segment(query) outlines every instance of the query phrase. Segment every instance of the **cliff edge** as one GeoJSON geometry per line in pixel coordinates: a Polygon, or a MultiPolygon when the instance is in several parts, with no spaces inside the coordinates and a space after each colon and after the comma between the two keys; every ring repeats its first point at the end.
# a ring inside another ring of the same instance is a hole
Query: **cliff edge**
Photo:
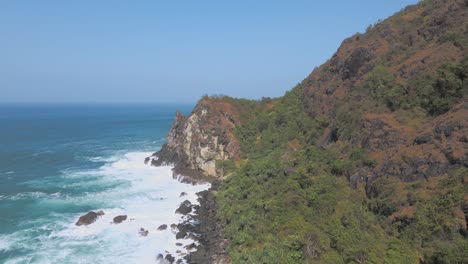
{"type": "Polygon", "coordinates": [[[165,164],[173,164],[175,167],[175,173],[188,175],[195,177],[200,175],[209,177],[222,178],[226,176],[222,169],[217,168],[217,162],[227,160],[236,161],[240,160],[240,149],[239,142],[234,135],[234,128],[240,124],[239,114],[235,105],[226,100],[221,97],[210,97],[206,96],[199,101],[191,114],[186,116],[177,111],[175,120],[167,137],[167,143],[163,145],[160,151],[154,153],[152,157],[148,158],[147,162],[151,161],[152,165],[159,166],[165,164]]]}

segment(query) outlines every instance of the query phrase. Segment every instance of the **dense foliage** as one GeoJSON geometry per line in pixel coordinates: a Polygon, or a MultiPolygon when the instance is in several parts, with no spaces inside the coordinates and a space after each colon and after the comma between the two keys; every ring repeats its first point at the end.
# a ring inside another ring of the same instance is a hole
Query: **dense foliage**
{"type": "MultiPolygon", "coordinates": [[[[381,175],[372,184],[372,189],[366,189],[366,182],[350,184],[351,173],[359,169],[370,170],[376,166],[376,160],[355,140],[359,121],[365,113],[391,113],[400,123],[416,127],[446,112],[468,94],[468,59],[448,60],[436,68],[408,78],[403,78],[397,74],[395,65],[417,53],[422,46],[405,37],[388,52],[382,55],[381,60],[357,78],[344,95],[336,97],[336,102],[326,114],[317,105],[310,104],[311,98],[305,98],[305,81],[278,99],[265,98],[257,102],[227,98],[241,110],[241,125],[236,128],[236,136],[240,142],[243,155],[241,163],[226,161],[217,163],[230,176],[222,184],[217,196],[219,206],[218,216],[225,227],[226,236],[230,241],[229,253],[234,263],[466,263],[468,254],[467,234],[461,233],[464,197],[468,192],[468,169],[464,167],[425,180],[405,181],[390,175],[381,175]],[[327,147],[321,146],[328,129],[330,134],[327,147]]],[[[436,41],[461,47],[467,45],[466,33],[446,32],[436,41]]],[[[425,1],[415,8],[428,8],[417,20],[420,24],[428,20],[433,11],[430,7],[439,1],[425,1]]],[[[409,32],[413,25],[403,21],[401,15],[391,19],[393,25],[409,32]]],[[[329,80],[340,70],[331,70],[328,64],[323,66],[318,78],[329,80]]],[[[384,26],[380,23],[368,29],[367,37],[379,37],[384,26]]],[[[344,85],[347,74],[330,83],[337,87],[344,85]]],[[[318,81],[308,80],[315,85],[318,81]]]]}
{"type": "Polygon", "coordinates": [[[368,197],[362,184],[356,190],[350,187],[346,174],[357,166],[372,166],[372,161],[368,159],[362,150],[343,141],[332,148],[324,150],[315,144],[317,136],[329,123],[325,120],[316,123],[303,111],[301,97],[301,86],[299,85],[279,100],[264,99],[264,104],[275,104],[249,117],[237,131],[243,150],[247,155],[239,167],[226,161],[223,166],[233,174],[223,184],[217,196],[220,204],[218,215],[226,227],[226,233],[231,242],[230,251],[234,263],[418,263],[420,256],[427,256],[426,263],[462,263],[466,241],[454,228],[456,224],[451,214],[453,208],[460,205],[467,190],[465,185],[461,184],[467,173],[466,169],[438,178],[440,188],[430,193],[420,190],[424,182],[416,182],[406,185],[392,178],[381,178],[373,187],[383,193],[368,197]],[[406,199],[411,190],[412,206],[420,205],[413,216],[400,218],[394,221],[388,219],[406,199]]]}

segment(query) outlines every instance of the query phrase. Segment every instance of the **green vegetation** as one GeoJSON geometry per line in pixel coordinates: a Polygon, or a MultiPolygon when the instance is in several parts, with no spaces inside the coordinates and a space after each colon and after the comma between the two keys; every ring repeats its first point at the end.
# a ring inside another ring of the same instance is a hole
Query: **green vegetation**
{"type": "MultiPolygon", "coordinates": [[[[363,152],[348,145],[326,151],[314,145],[314,140],[327,123],[315,123],[304,111],[300,95],[302,91],[299,85],[277,102],[274,108],[266,109],[243,123],[237,132],[242,144],[243,152],[248,155],[243,163],[223,184],[217,196],[220,206],[218,213],[221,220],[226,226],[226,233],[231,242],[230,251],[234,263],[381,263],[384,258],[386,263],[417,263],[418,255],[410,248],[407,240],[401,240],[394,236],[388,236],[378,216],[390,214],[385,211],[375,213],[366,196],[362,186],[355,190],[351,189],[345,175],[358,163],[362,164],[365,159],[363,152]],[[350,152],[349,159],[339,159],[341,149],[350,152]]],[[[373,162],[367,162],[371,167],[373,162]]]]}
{"type": "Polygon", "coordinates": [[[374,98],[384,103],[391,111],[395,111],[400,108],[409,109],[419,106],[426,110],[431,115],[438,115],[446,112],[465,95],[468,94],[468,56],[460,63],[456,64],[450,63],[442,65],[434,76],[424,76],[423,78],[411,80],[407,83],[397,83],[393,74],[388,67],[381,65],[377,65],[366,77],[361,88],[360,92],[367,92],[374,98]]]}
{"type": "Polygon", "coordinates": [[[464,169],[445,176],[440,180],[438,191],[430,194],[429,199],[421,198],[423,193],[418,193],[417,183],[407,186],[394,178],[384,177],[373,183],[373,191],[367,195],[362,184],[355,189],[350,187],[347,177],[358,166],[371,167],[375,166],[374,160],[368,158],[363,150],[343,141],[326,150],[317,146],[315,140],[328,125],[328,121],[317,122],[305,113],[301,96],[303,87],[299,85],[280,99],[275,101],[275,107],[267,108],[243,120],[243,125],[236,130],[246,157],[238,168],[231,161],[218,165],[228,169],[232,174],[223,184],[217,195],[220,205],[218,216],[226,226],[226,234],[231,243],[229,252],[234,263],[417,263],[422,255],[428,263],[462,263],[463,251],[466,242],[460,234],[454,231],[457,224],[451,214],[452,210],[462,202],[466,187],[460,183],[468,172],[464,169]],[[403,206],[420,205],[412,216],[401,217],[392,222],[388,218],[403,206]]]}
{"type": "Polygon", "coordinates": [[[391,115],[390,121],[409,130],[417,128],[447,111],[468,95],[468,58],[448,59],[409,77],[403,77],[398,73],[401,63],[416,55],[434,37],[433,43],[465,48],[467,34],[459,31],[417,32],[416,26],[423,24],[433,30],[444,23],[432,18],[431,14],[444,1],[424,1],[419,5],[407,9],[407,16],[399,15],[370,27],[367,33],[347,42],[376,38],[400,38],[389,42],[393,45],[370,66],[358,71],[359,76],[342,78],[338,60],[325,64],[314,77],[310,77],[280,98],[254,101],[225,98],[238,108],[241,121],[235,132],[241,146],[242,158],[241,162],[218,162],[217,166],[231,175],[222,184],[217,194],[219,207],[218,216],[225,227],[226,236],[230,241],[229,253],[235,263],[466,263],[468,244],[462,226],[466,225],[462,208],[467,193],[468,171],[466,166],[425,180],[403,181],[393,175],[379,175],[369,182],[354,175],[358,170],[371,171],[380,165],[375,157],[358,140],[363,116],[370,113],[391,115]],[[317,89],[330,88],[326,96],[306,92],[312,86],[317,89]],[[336,135],[327,140],[323,138],[327,131],[336,135]],[[419,8],[426,8],[425,12],[416,12],[419,8]],[[329,99],[333,102],[328,104],[321,102],[329,99]]]}

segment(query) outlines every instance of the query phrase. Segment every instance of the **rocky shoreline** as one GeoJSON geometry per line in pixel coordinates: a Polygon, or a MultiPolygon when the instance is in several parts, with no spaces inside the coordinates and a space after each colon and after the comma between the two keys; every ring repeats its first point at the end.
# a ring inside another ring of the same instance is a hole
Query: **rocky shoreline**
{"type": "MultiPolygon", "coordinates": [[[[177,225],[171,227],[176,233],[176,239],[190,238],[196,241],[198,245],[194,244],[188,245],[190,248],[190,253],[183,257],[186,263],[195,264],[203,264],[207,263],[220,264],[231,263],[230,259],[226,252],[228,244],[228,240],[224,237],[224,228],[221,223],[217,219],[216,213],[217,205],[215,195],[221,183],[217,178],[205,175],[199,171],[187,167],[177,160],[173,159],[169,161],[160,157],[169,151],[162,150],[145,159],[145,164],[149,163],[154,166],[158,166],[170,164],[174,166],[173,171],[173,178],[181,182],[188,184],[193,184],[210,183],[211,187],[207,190],[197,193],[199,205],[194,205],[187,201],[182,202],[176,212],[185,216],[185,220],[177,225]]],[[[169,255],[157,257],[162,261],[173,263],[182,263],[182,258],[177,261],[169,255]]]]}
{"type": "Polygon", "coordinates": [[[228,244],[228,240],[224,237],[224,228],[221,223],[217,221],[216,212],[217,205],[215,197],[215,194],[220,185],[220,181],[212,181],[210,189],[198,193],[200,205],[195,211],[194,219],[197,224],[192,226],[191,227],[194,233],[198,234],[197,239],[199,243],[195,250],[185,257],[187,263],[199,264],[204,263],[222,264],[231,263],[230,259],[226,252],[228,244]]]}

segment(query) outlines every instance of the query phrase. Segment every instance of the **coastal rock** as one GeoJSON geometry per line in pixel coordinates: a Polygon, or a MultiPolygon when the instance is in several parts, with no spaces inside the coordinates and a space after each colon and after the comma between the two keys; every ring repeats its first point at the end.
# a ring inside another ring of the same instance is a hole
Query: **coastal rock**
{"type": "Polygon", "coordinates": [[[204,97],[199,102],[191,114],[186,117],[181,113],[177,111],[175,120],[167,137],[167,142],[161,149],[161,150],[153,155],[152,164],[158,166],[166,164],[175,164],[175,170],[181,174],[186,174],[193,175],[198,173],[207,176],[223,178],[226,176],[223,171],[216,168],[216,162],[225,160],[240,161],[240,145],[234,134],[235,127],[240,123],[239,112],[236,106],[223,98],[204,97]]]}
{"type": "Polygon", "coordinates": [[[201,224],[189,227],[193,229],[193,233],[200,234],[199,236],[195,238],[199,243],[195,251],[192,251],[184,258],[187,263],[216,263],[221,264],[231,263],[230,257],[227,254],[227,248],[229,244],[228,240],[225,237],[223,224],[217,221],[216,212],[217,205],[214,194],[216,189],[219,188],[219,182],[213,181],[210,190],[197,193],[200,198],[200,206],[194,218],[201,224]]]}
{"type": "Polygon", "coordinates": [[[180,197],[186,196],[188,194],[185,192],[181,192],[179,196],[180,197]]]}
{"type": "Polygon", "coordinates": [[[175,256],[174,258],[171,254],[167,254],[165,257],[165,260],[169,262],[170,263],[174,263],[175,259],[175,256]]]}
{"type": "Polygon", "coordinates": [[[139,233],[140,236],[145,237],[149,234],[149,231],[144,229],[145,228],[140,228],[139,233]]]}
{"type": "Polygon", "coordinates": [[[127,219],[127,215],[120,215],[115,217],[114,216],[113,223],[117,224],[121,223],[127,219]]]}
{"type": "MultiPolygon", "coordinates": [[[[91,211],[86,214],[80,217],[78,221],[77,221],[75,225],[79,226],[84,225],[88,225],[94,223],[100,215],[97,213],[93,211],[91,211]]],[[[102,212],[101,210],[100,212],[102,212]]]]}
{"type": "Polygon", "coordinates": [[[97,213],[98,216],[102,216],[106,214],[101,210],[100,209],[97,213]]]}
{"type": "Polygon", "coordinates": [[[157,263],[162,262],[163,259],[164,261],[164,256],[162,254],[158,254],[156,258],[157,261],[160,261],[157,263]]]}
{"type": "Polygon", "coordinates": [[[167,225],[165,224],[161,225],[156,229],[160,231],[165,230],[167,229],[167,225]]]}
{"type": "Polygon", "coordinates": [[[192,211],[192,205],[189,200],[185,200],[179,207],[180,208],[176,209],[175,213],[182,214],[182,215],[186,215],[192,211]]]}
{"type": "Polygon", "coordinates": [[[179,230],[181,231],[177,232],[176,237],[176,239],[185,239],[183,238],[187,237],[188,233],[184,230],[179,230]]]}
{"type": "Polygon", "coordinates": [[[191,243],[191,244],[184,246],[184,248],[190,251],[196,249],[196,247],[197,247],[195,243],[191,243]]]}

